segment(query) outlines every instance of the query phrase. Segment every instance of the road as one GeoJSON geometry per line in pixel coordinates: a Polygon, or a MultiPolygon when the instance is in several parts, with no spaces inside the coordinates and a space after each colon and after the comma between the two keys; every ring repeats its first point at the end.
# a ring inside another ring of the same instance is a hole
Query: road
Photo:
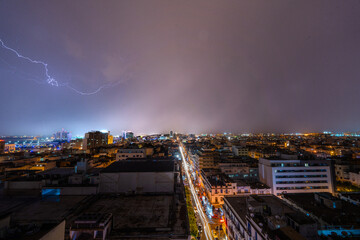
{"type": "Polygon", "coordinates": [[[190,176],[188,163],[184,156],[182,144],[180,143],[179,147],[182,159],[183,167],[185,171],[187,179],[188,179],[189,187],[191,193],[193,197],[193,205],[195,202],[196,207],[198,210],[199,216],[202,224],[202,228],[204,233],[207,240],[213,240],[212,234],[211,232],[211,228],[207,218],[204,213],[200,202],[197,196],[197,194],[190,176]]]}

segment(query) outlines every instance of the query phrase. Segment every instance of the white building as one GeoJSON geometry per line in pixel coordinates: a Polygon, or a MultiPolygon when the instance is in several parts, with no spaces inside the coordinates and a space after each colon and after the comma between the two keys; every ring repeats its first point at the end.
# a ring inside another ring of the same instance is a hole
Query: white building
{"type": "Polygon", "coordinates": [[[145,158],[146,154],[146,149],[119,149],[116,155],[116,160],[125,160],[129,158],[145,158]]]}
{"type": "Polygon", "coordinates": [[[272,188],[273,194],[278,196],[284,193],[299,193],[322,192],[334,192],[334,182],[333,166],[330,160],[298,160],[270,159],[259,158],[259,173],[260,181],[266,184],[272,188]]]}

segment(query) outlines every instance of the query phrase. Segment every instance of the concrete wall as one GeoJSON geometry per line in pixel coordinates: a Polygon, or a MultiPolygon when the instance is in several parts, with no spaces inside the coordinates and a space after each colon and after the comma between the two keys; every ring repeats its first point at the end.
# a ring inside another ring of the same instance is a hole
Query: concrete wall
{"type": "Polygon", "coordinates": [[[33,190],[38,189],[40,190],[42,186],[42,181],[6,181],[4,186],[5,190],[22,190],[20,189],[33,190]]]}
{"type": "Polygon", "coordinates": [[[83,186],[79,187],[54,187],[42,188],[45,189],[60,189],[60,195],[64,196],[68,195],[72,196],[81,195],[93,195],[98,193],[98,187],[96,186],[83,186]]]}
{"type": "Polygon", "coordinates": [[[123,160],[125,160],[129,158],[145,158],[145,153],[141,152],[137,152],[133,153],[135,152],[129,153],[124,152],[122,153],[117,153],[116,156],[116,161],[123,160]]]}
{"type": "Polygon", "coordinates": [[[5,237],[6,232],[7,230],[10,226],[10,215],[8,215],[0,219],[0,239],[4,239],[5,237]]]}
{"type": "Polygon", "coordinates": [[[104,193],[124,193],[128,192],[147,193],[172,193],[174,190],[174,172],[125,172],[123,173],[100,173],[100,179],[99,192],[104,193]]]}

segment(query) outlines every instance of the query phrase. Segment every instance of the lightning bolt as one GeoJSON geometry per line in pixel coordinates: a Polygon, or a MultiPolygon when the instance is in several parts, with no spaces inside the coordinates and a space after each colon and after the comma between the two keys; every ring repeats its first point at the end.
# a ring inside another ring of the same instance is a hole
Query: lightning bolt
{"type": "MultiPolygon", "coordinates": [[[[24,56],[14,49],[9,47],[0,39],[0,43],[3,48],[8,50],[16,54],[17,57],[20,58],[24,59],[30,62],[35,64],[39,64],[43,66],[45,71],[46,81],[46,82],[52,86],[59,87],[66,87],[79,94],[84,95],[92,95],[97,93],[106,88],[113,87],[119,84],[122,81],[120,81],[113,83],[105,84],[101,86],[95,90],[91,92],[83,92],[79,90],[78,90],[67,83],[61,83],[56,80],[49,74],[48,65],[48,64],[42,61],[36,60],[31,59],[30,57],[24,56]]],[[[39,83],[39,82],[34,79],[31,80],[33,80],[39,83]]],[[[9,65],[9,64],[2,60],[4,62],[9,65]]],[[[13,70],[15,69],[14,67],[13,70]]]]}
{"type": "Polygon", "coordinates": [[[58,87],[59,85],[57,81],[52,77],[49,74],[48,68],[48,64],[44,62],[36,60],[34,60],[28,57],[24,56],[20,54],[15,50],[5,45],[3,41],[0,39],[1,46],[6,49],[13,52],[14,53],[20,58],[22,58],[31,62],[31,63],[40,64],[44,66],[46,78],[47,83],[53,86],[54,86],[58,87]]]}

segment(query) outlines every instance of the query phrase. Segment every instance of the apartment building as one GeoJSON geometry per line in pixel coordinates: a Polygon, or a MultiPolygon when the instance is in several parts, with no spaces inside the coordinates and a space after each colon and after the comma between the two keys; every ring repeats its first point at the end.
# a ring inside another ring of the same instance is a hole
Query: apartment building
{"type": "Polygon", "coordinates": [[[336,179],[340,181],[349,181],[349,174],[350,166],[346,164],[335,164],[334,167],[335,167],[335,171],[336,179]]]}
{"type": "Polygon", "coordinates": [[[358,186],[360,186],[360,172],[349,172],[349,180],[351,183],[352,184],[358,186]]]}
{"type": "Polygon", "coordinates": [[[247,151],[250,150],[246,147],[242,146],[232,146],[232,151],[235,156],[248,156],[249,152],[247,151]]]}
{"type": "Polygon", "coordinates": [[[110,134],[110,132],[100,131],[93,131],[86,133],[84,138],[83,141],[83,150],[88,150],[88,151],[98,147],[104,146],[108,144],[108,137],[110,134]]]}
{"type": "Polygon", "coordinates": [[[214,174],[210,171],[209,173],[204,169],[201,173],[201,178],[208,198],[211,204],[216,206],[224,204],[224,197],[227,196],[258,194],[271,194],[271,189],[266,185],[259,182],[247,182],[239,180],[235,180],[231,179],[224,174],[214,174]]]}
{"type": "Polygon", "coordinates": [[[258,179],[258,169],[257,160],[253,160],[257,162],[256,163],[250,162],[252,161],[233,160],[227,159],[229,160],[223,161],[218,164],[220,171],[227,175],[231,178],[236,179],[258,179]]]}
{"type": "Polygon", "coordinates": [[[195,162],[195,168],[198,172],[199,171],[206,168],[218,168],[219,158],[219,152],[215,151],[215,149],[202,149],[195,154],[198,156],[193,157],[193,159],[195,162]]]}

